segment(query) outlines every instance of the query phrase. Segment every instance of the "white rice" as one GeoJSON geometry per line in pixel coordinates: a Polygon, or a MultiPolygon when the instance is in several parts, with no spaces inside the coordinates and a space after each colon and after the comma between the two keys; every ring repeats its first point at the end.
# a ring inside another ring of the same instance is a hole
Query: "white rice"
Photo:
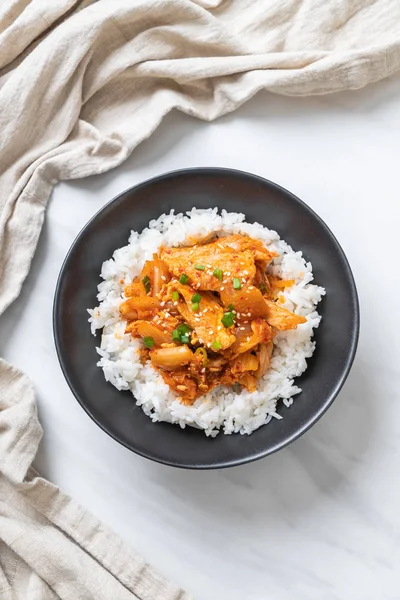
{"type": "Polygon", "coordinates": [[[153,421],[165,421],[178,424],[183,428],[188,425],[203,429],[206,435],[215,437],[221,430],[226,434],[236,433],[249,434],[274,418],[282,418],[276,411],[277,402],[281,399],[288,408],[293,402],[293,397],[302,390],[294,384],[294,378],[300,376],[307,368],[306,359],[311,357],[315,349],[315,343],[312,339],[314,328],[318,327],[321,319],[315,307],[325,293],[324,289],[311,283],[313,279],[312,265],[305,262],[301,252],[296,252],[274,232],[257,223],[251,224],[245,222],[245,215],[240,213],[229,213],[224,210],[218,215],[218,209],[198,210],[194,208],[185,215],[170,213],[150,222],[149,226],[140,233],[132,231],[127,245],[116,250],[111,259],[103,263],[101,273],[103,281],[98,287],[99,306],[89,310],[92,334],[102,328],[101,346],[97,350],[101,358],[97,365],[103,369],[105,379],[120,390],[131,390],[136,402],[153,421]],[[257,391],[250,393],[244,389],[239,393],[226,386],[219,386],[190,406],[182,405],[158,373],[154,370],[149,362],[142,367],[137,350],[143,342],[124,333],[127,323],[120,318],[119,307],[124,300],[123,288],[139,274],[144,264],[162,245],[178,247],[194,236],[205,236],[213,232],[223,234],[244,233],[262,241],[267,248],[279,254],[269,268],[269,272],[284,279],[295,279],[295,284],[282,292],[284,299],[283,307],[307,318],[307,322],[299,326],[296,330],[278,333],[275,337],[270,369],[259,382],[257,391]]]}

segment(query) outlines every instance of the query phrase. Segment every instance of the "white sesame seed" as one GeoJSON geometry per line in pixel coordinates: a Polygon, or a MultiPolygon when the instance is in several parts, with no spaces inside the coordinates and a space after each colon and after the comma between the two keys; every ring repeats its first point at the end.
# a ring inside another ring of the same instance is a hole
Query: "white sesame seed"
{"type": "Polygon", "coordinates": [[[212,265],[210,264],[206,264],[206,267],[210,269],[212,268],[212,265]]]}
{"type": "Polygon", "coordinates": [[[162,306],[162,308],[165,304],[164,300],[163,302],[160,302],[160,306],[162,306]]]}
{"type": "Polygon", "coordinates": [[[243,273],[244,275],[248,275],[249,274],[247,270],[244,270],[243,273]]]}
{"type": "Polygon", "coordinates": [[[213,330],[210,330],[209,333],[209,335],[213,335],[213,330]]]}
{"type": "Polygon", "coordinates": [[[163,275],[162,274],[161,279],[164,281],[166,281],[166,277],[163,275]]]}
{"type": "Polygon", "coordinates": [[[248,312],[247,315],[249,317],[251,317],[251,312],[248,312]]]}
{"type": "Polygon", "coordinates": [[[218,331],[222,329],[222,326],[217,326],[217,329],[218,331]]]}
{"type": "Polygon", "coordinates": [[[220,291],[223,291],[225,289],[224,286],[221,286],[220,291]]]}
{"type": "Polygon", "coordinates": [[[242,281],[244,283],[246,283],[246,280],[243,276],[242,281]]]}
{"type": "Polygon", "coordinates": [[[201,373],[205,373],[206,370],[204,366],[201,371],[201,373]]]}
{"type": "Polygon", "coordinates": [[[244,331],[245,330],[245,326],[244,328],[243,326],[239,328],[240,330],[244,331]]]}
{"type": "Polygon", "coordinates": [[[238,318],[241,316],[241,313],[237,312],[236,315],[238,318]]]}
{"type": "Polygon", "coordinates": [[[249,288],[247,289],[251,290],[255,289],[254,286],[249,286],[249,288]]]}
{"type": "Polygon", "coordinates": [[[178,302],[176,301],[172,304],[175,306],[179,305],[178,304],[178,302]]]}
{"type": "Polygon", "coordinates": [[[247,342],[249,342],[251,338],[251,336],[248,336],[247,338],[247,342]]]}
{"type": "Polygon", "coordinates": [[[226,272],[226,276],[227,274],[228,278],[231,274],[231,272],[226,272]]]}

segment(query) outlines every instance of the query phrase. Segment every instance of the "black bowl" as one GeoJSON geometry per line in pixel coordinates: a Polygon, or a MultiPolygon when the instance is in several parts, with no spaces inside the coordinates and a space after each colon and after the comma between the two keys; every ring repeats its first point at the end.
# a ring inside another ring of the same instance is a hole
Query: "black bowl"
{"type": "Polygon", "coordinates": [[[200,469],[227,467],[253,461],[279,450],[307,431],[324,413],[338,394],[349,372],[356,352],[359,330],[359,309],[355,283],[347,260],[335,237],[321,219],[305,204],[289,192],[268,180],[243,172],[219,168],[198,168],[169,173],[150,180],[123,192],[98,212],[76,238],[62,266],[55,294],[53,321],[56,347],[62,370],[72,391],[83,408],[100,427],[121,444],[144,457],[173,466],[200,469]],[[275,420],[253,432],[250,436],[237,434],[229,435],[219,434],[215,439],[207,438],[202,431],[189,427],[185,429],[166,423],[154,423],[136,405],[130,392],[121,392],[105,381],[102,370],[95,366],[98,359],[95,348],[99,341],[92,336],[89,329],[87,308],[97,305],[96,295],[101,264],[112,256],[114,249],[126,245],[131,229],[140,231],[147,226],[149,221],[173,209],[178,213],[193,208],[216,208],[245,213],[248,222],[256,221],[276,231],[297,250],[301,249],[306,259],[312,262],[316,282],[326,288],[327,294],[319,306],[323,319],[315,337],[318,346],[306,372],[297,382],[303,390],[289,410],[279,403],[278,411],[285,419],[275,420]]]}

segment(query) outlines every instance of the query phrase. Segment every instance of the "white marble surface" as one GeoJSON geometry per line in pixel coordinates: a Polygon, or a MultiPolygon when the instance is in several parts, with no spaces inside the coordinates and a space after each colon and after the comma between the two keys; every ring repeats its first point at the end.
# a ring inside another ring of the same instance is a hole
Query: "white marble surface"
{"type": "Polygon", "coordinates": [[[102,176],[57,186],[53,196],[34,263],[22,295],[0,320],[0,352],[4,357],[27,372],[36,386],[40,415],[45,434],[36,463],[38,469],[102,519],[164,573],[192,592],[197,600],[370,600],[400,599],[400,469],[399,318],[394,312],[400,296],[399,269],[400,76],[360,91],[327,97],[296,99],[261,94],[237,112],[209,125],[175,113],[168,117],[151,139],[142,144],[123,166],[102,176]],[[260,462],[225,471],[193,472],[176,470],[146,461],[118,445],[91,422],[71,394],[60,371],[53,343],[51,319],[53,292],[63,258],[78,231],[103,204],[125,188],[160,173],[180,167],[200,166],[231,166],[264,175],[296,193],[321,215],[338,237],[352,265],[360,295],[362,326],[358,353],[349,380],[331,409],[313,429],[290,447],[260,462]]]}

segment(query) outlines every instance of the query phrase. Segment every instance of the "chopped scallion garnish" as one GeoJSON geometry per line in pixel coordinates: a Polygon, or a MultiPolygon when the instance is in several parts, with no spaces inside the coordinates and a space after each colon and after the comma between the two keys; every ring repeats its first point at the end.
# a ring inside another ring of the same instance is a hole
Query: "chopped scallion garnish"
{"type": "Polygon", "coordinates": [[[184,323],[180,325],[172,332],[172,340],[176,342],[187,343],[189,343],[190,339],[190,327],[184,323]]]}
{"type": "Polygon", "coordinates": [[[217,340],[213,342],[211,346],[213,350],[218,351],[222,348],[222,344],[217,340]]]}
{"type": "Polygon", "coordinates": [[[177,327],[177,331],[178,331],[180,335],[184,335],[190,332],[190,328],[187,324],[183,323],[177,327]]]}
{"type": "Polygon", "coordinates": [[[172,294],[172,300],[174,301],[178,301],[180,297],[179,292],[175,291],[173,291],[172,294]]]}
{"type": "Polygon", "coordinates": [[[180,276],[179,281],[180,283],[184,285],[189,281],[189,276],[186,274],[184,273],[180,276]]]}
{"type": "Polygon", "coordinates": [[[172,340],[175,341],[179,342],[181,337],[181,335],[177,329],[175,329],[172,333],[172,340]]]}
{"type": "Polygon", "coordinates": [[[230,311],[229,313],[225,313],[221,321],[226,328],[231,327],[234,323],[234,316],[230,311]]]}
{"type": "Polygon", "coordinates": [[[150,279],[148,275],[147,275],[142,278],[142,282],[145,288],[147,294],[148,292],[149,294],[151,287],[151,283],[150,279]]]}
{"type": "Polygon", "coordinates": [[[239,278],[233,278],[233,286],[235,290],[240,290],[242,286],[241,287],[241,282],[239,278]]]}
{"type": "Polygon", "coordinates": [[[194,264],[194,268],[197,270],[203,271],[205,270],[205,266],[200,264],[196,264],[195,266],[194,264]]]}
{"type": "Polygon", "coordinates": [[[194,303],[192,303],[191,308],[191,309],[193,312],[197,312],[198,311],[200,307],[198,302],[194,303]]]}
{"type": "Polygon", "coordinates": [[[153,337],[149,336],[143,338],[144,344],[146,348],[151,349],[154,345],[155,342],[154,341],[153,337]]]}
{"type": "Polygon", "coordinates": [[[213,275],[218,279],[221,281],[222,281],[223,277],[223,271],[220,269],[218,268],[214,270],[213,275]]]}
{"type": "Polygon", "coordinates": [[[201,301],[202,297],[200,294],[196,293],[192,296],[192,298],[191,299],[193,303],[199,303],[201,301]]]}

